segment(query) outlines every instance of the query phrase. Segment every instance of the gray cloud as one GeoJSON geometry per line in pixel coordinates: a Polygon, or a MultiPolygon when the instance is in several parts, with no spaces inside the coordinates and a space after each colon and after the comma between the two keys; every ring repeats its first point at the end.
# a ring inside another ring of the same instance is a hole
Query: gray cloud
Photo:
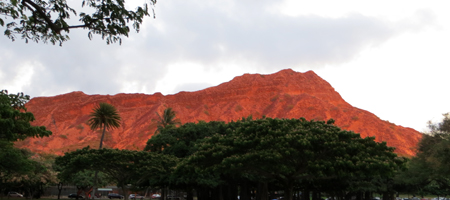
{"type": "MultiPolygon", "coordinates": [[[[25,63],[33,63],[35,72],[30,85],[24,88],[24,92],[33,96],[54,95],[77,90],[90,94],[112,94],[119,93],[123,82],[132,82],[138,85],[135,91],[125,92],[137,92],[144,88],[150,92],[154,89],[157,81],[164,77],[167,72],[167,66],[173,63],[188,61],[200,63],[206,66],[212,66],[225,61],[248,61],[256,64],[260,69],[267,70],[281,69],[298,66],[321,66],[325,64],[348,62],[369,46],[379,44],[403,32],[420,29],[430,18],[426,20],[405,21],[392,23],[360,14],[353,14],[340,18],[326,18],[314,15],[293,17],[284,16],[272,10],[273,1],[226,1],[215,4],[202,2],[177,0],[173,1],[160,1],[156,6],[156,19],[146,19],[141,33],[132,33],[130,38],[125,38],[122,45],[107,45],[98,36],[90,41],[85,30],[75,30],[70,33],[71,40],[65,43],[63,47],[41,44],[26,44],[21,40],[12,43],[5,37],[0,37],[0,71],[7,76],[1,77],[0,85],[11,83],[18,74],[18,68],[25,63]]],[[[190,90],[204,83],[195,83],[191,85],[179,86],[180,90],[190,90]]],[[[430,16],[427,11],[420,16],[430,16]]]]}

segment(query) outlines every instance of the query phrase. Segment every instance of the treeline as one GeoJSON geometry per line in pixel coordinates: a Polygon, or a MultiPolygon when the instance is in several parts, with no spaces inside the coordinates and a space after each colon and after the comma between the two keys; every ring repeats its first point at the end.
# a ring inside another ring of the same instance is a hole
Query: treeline
{"type": "MultiPolygon", "coordinates": [[[[247,200],[253,199],[262,200],[273,199],[283,194],[284,199],[295,200],[319,199],[324,196],[339,200],[365,200],[372,199],[374,193],[381,194],[384,200],[394,199],[396,194],[403,193],[418,195],[434,195],[445,196],[449,194],[450,182],[450,122],[449,115],[445,115],[442,122],[430,125],[430,132],[424,135],[417,149],[417,156],[410,159],[399,157],[394,153],[394,148],[386,146],[386,142],[376,143],[373,137],[361,138],[359,134],[344,130],[334,125],[334,121],[309,121],[303,118],[295,119],[274,119],[264,117],[260,119],[245,118],[227,123],[216,121],[180,124],[171,108],[166,109],[159,117],[156,134],[147,141],[145,149],[141,151],[110,149],[105,148],[93,149],[88,147],[57,157],[52,155],[38,154],[14,147],[13,142],[31,137],[48,137],[52,133],[43,127],[30,126],[30,122],[34,120],[34,115],[26,110],[25,103],[29,100],[29,96],[22,94],[13,95],[1,90],[0,95],[0,189],[3,194],[14,190],[23,193],[28,197],[38,198],[46,186],[67,183],[75,185],[87,197],[95,192],[95,188],[115,184],[123,189],[126,199],[128,193],[158,189],[162,191],[162,200],[166,197],[165,193],[170,190],[183,191],[189,200],[196,196],[198,200],[247,200]]],[[[91,113],[90,125],[92,130],[102,129],[104,134],[106,129],[120,127],[120,116],[112,105],[101,103],[91,113]]]]}
{"type": "Polygon", "coordinates": [[[214,121],[210,122],[187,123],[178,127],[170,126],[162,129],[148,141],[144,151],[137,151],[110,149],[102,149],[98,150],[86,148],[68,153],[56,159],[56,164],[61,167],[60,178],[68,180],[76,174],[87,170],[103,172],[113,179],[124,191],[128,191],[128,184],[141,188],[158,187],[167,192],[167,188],[186,192],[188,200],[192,200],[194,195],[199,200],[236,200],[238,196],[243,200],[257,199],[264,200],[274,197],[276,191],[282,191],[286,200],[300,199],[299,192],[307,199],[310,193],[319,198],[318,192],[322,192],[341,200],[356,196],[360,199],[370,199],[373,192],[384,193],[386,197],[393,198],[395,190],[389,186],[397,172],[404,168],[406,159],[397,157],[393,148],[374,141],[373,137],[361,138],[359,134],[343,130],[335,126],[332,121],[310,121],[303,119],[274,119],[270,118],[254,119],[250,118],[228,123],[214,121]]]}

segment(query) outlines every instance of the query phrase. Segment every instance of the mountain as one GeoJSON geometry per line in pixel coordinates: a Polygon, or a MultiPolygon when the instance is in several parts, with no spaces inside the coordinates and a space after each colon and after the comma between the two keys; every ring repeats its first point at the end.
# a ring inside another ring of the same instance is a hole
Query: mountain
{"type": "Polygon", "coordinates": [[[410,156],[415,154],[414,149],[422,135],[414,129],[402,127],[381,119],[369,112],[352,106],[343,100],[330,84],[311,71],[301,73],[286,69],[274,74],[267,75],[255,74],[246,74],[236,77],[230,81],[217,86],[194,92],[182,92],[172,95],[163,96],[160,92],[152,95],[142,94],[87,95],[82,92],[76,92],[50,97],[40,97],[32,98],[26,105],[29,111],[33,113],[36,119],[32,125],[46,126],[54,134],[47,138],[30,138],[15,144],[20,147],[26,147],[35,152],[43,152],[60,154],[90,145],[97,149],[102,131],[91,131],[87,123],[90,113],[95,105],[101,102],[109,102],[117,108],[122,118],[122,126],[118,129],[106,133],[104,143],[106,147],[113,148],[142,150],[146,142],[155,132],[156,126],[154,121],[157,117],[156,112],[161,113],[166,107],[172,107],[178,117],[183,123],[190,122],[219,120],[228,122],[252,115],[254,119],[264,116],[275,118],[295,118],[304,117],[309,120],[327,120],[331,118],[335,119],[335,124],[344,129],[360,133],[362,137],[375,136],[377,142],[386,141],[389,146],[397,147],[396,152],[401,155],[410,156]]]}

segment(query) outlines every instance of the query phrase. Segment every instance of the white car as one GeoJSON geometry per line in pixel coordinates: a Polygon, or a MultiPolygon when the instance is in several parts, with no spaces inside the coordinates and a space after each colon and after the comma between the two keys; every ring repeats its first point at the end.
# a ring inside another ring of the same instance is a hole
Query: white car
{"type": "Polygon", "coordinates": [[[129,197],[129,199],[144,199],[144,196],[139,195],[135,194],[130,194],[129,197]]]}

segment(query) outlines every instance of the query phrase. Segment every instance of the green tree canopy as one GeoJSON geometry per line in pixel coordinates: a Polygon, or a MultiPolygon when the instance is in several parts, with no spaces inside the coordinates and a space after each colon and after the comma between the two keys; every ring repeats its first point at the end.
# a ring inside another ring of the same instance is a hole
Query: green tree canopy
{"type": "Polygon", "coordinates": [[[396,181],[399,185],[403,185],[408,191],[419,192],[422,194],[426,194],[441,195],[450,193],[450,145],[450,116],[447,112],[442,120],[442,121],[434,124],[430,122],[428,127],[430,131],[424,134],[417,147],[417,153],[415,157],[413,157],[408,165],[408,170],[398,175],[396,181]]]}
{"type": "Polygon", "coordinates": [[[0,2],[0,26],[7,26],[4,34],[13,41],[19,36],[27,42],[30,40],[36,42],[40,41],[61,44],[69,39],[68,33],[73,29],[83,28],[88,30],[88,36],[91,40],[93,34],[101,35],[102,39],[106,39],[107,44],[118,42],[121,43],[121,36],[128,36],[131,29],[130,26],[137,31],[139,31],[144,18],[150,15],[148,5],[153,6],[157,0],[149,0],[141,6],[136,7],[136,9],[132,10],[127,9],[125,0],[106,1],[88,0],[78,1],[81,7],[78,11],[74,9],[64,0],[6,0],[0,2]],[[78,17],[78,20],[68,20],[74,17],[78,17]]]}
{"type": "Polygon", "coordinates": [[[398,159],[393,147],[387,147],[385,143],[376,143],[373,137],[363,138],[353,132],[343,130],[333,125],[333,119],[327,122],[319,121],[308,121],[303,118],[299,119],[277,119],[265,118],[256,120],[248,119],[230,123],[225,133],[219,133],[205,139],[198,143],[197,151],[185,160],[176,168],[183,171],[183,168],[195,168],[195,171],[206,174],[219,174],[228,176],[233,175],[247,176],[252,175],[260,180],[269,181],[275,181],[283,186],[285,198],[291,200],[294,186],[299,180],[303,180],[348,179],[355,177],[363,178],[380,176],[385,177],[392,176],[400,166],[404,163],[404,159],[398,159]]]}
{"type": "MultiPolygon", "coordinates": [[[[224,129],[228,126],[223,122],[218,122],[214,121],[208,122],[200,121],[197,123],[188,123],[184,124],[179,127],[164,128],[160,129],[160,133],[148,140],[144,151],[148,151],[156,153],[171,155],[175,156],[181,160],[187,158],[196,151],[195,146],[197,142],[218,132],[224,132],[224,129]]],[[[188,200],[192,198],[192,189],[196,187],[197,191],[199,186],[203,186],[218,185],[215,183],[217,179],[209,174],[198,173],[190,169],[189,170],[185,169],[183,172],[179,170],[177,174],[172,174],[156,184],[160,186],[170,186],[170,188],[183,189],[188,193],[188,200]]]]}
{"type": "Polygon", "coordinates": [[[35,169],[34,161],[29,159],[30,155],[26,150],[17,149],[13,146],[13,142],[26,139],[28,137],[45,137],[53,134],[43,126],[33,126],[29,123],[35,120],[34,115],[26,109],[25,104],[29,101],[30,97],[22,93],[16,94],[10,94],[5,90],[1,90],[0,93],[0,183],[4,183],[14,177],[20,176],[29,172],[35,169]]]}
{"type": "Polygon", "coordinates": [[[97,171],[97,180],[96,180],[95,179],[95,174],[96,172],[92,170],[81,170],[74,173],[65,173],[65,171],[62,171],[62,172],[58,174],[58,179],[59,177],[60,181],[72,184],[76,186],[78,190],[77,195],[84,191],[85,199],[88,199],[89,194],[92,192],[94,186],[96,181],[97,181],[97,185],[100,186],[107,186],[111,181],[108,176],[101,172],[99,174],[97,171]]]}
{"type": "Polygon", "coordinates": [[[142,181],[148,181],[152,176],[152,179],[157,179],[171,173],[176,164],[177,160],[175,157],[167,155],[151,153],[152,152],[111,149],[91,149],[88,147],[82,149],[67,153],[63,156],[56,158],[55,162],[60,168],[61,177],[66,177],[71,174],[75,174],[85,170],[92,170],[101,172],[105,174],[122,188],[125,193],[128,191],[127,184],[138,185],[142,184],[142,181]]]}
{"type": "Polygon", "coordinates": [[[30,98],[29,96],[22,93],[14,94],[9,94],[6,90],[0,91],[0,140],[4,141],[13,142],[26,139],[28,137],[44,137],[53,134],[43,126],[33,126],[29,123],[35,120],[34,116],[31,112],[27,112],[25,105],[29,100],[30,98]]]}
{"type": "Polygon", "coordinates": [[[160,134],[155,135],[147,141],[144,151],[158,152],[165,154],[173,155],[179,158],[183,158],[188,156],[195,152],[195,145],[197,141],[205,138],[219,132],[220,130],[225,128],[225,123],[213,121],[207,122],[201,121],[197,123],[188,123],[184,124],[177,128],[164,128],[160,129],[160,134]]]}

